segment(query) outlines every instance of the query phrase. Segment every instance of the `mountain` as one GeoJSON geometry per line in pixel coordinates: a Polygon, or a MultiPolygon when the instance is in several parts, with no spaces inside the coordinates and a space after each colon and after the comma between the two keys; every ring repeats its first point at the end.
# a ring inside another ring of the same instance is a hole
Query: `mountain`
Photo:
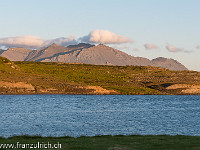
{"type": "MultiPolygon", "coordinates": [[[[53,58],[57,58],[58,56],[67,54],[72,53],[78,50],[78,51],[84,48],[88,48],[94,45],[87,44],[81,43],[77,45],[71,45],[67,47],[60,46],[55,44],[53,44],[45,48],[40,49],[35,51],[33,51],[29,54],[25,60],[26,61],[44,61],[49,59],[49,60],[53,58]]],[[[59,62],[61,61],[56,59],[55,62],[59,62]]]]}
{"type": "Polygon", "coordinates": [[[1,55],[4,51],[5,50],[0,49],[0,53],[1,55]]]}
{"type": "Polygon", "coordinates": [[[24,61],[29,54],[29,53],[33,51],[34,50],[22,48],[8,48],[8,49],[2,52],[1,56],[4,57],[5,57],[12,61],[24,61]]]}
{"type": "Polygon", "coordinates": [[[139,57],[134,57],[125,53],[107,46],[103,45],[104,44],[100,44],[96,46],[92,46],[88,48],[80,48],[70,51],[67,53],[42,60],[45,62],[58,62],[77,63],[91,64],[100,65],[116,65],[120,66],[131,65],[143,66],[152,65],[154,64],[149,60],[145,58],[139,57]]]}
{"type": "Polygon", "coordinates": [[[155,66],[163,68],[166,68],[172,70],[187,70],[187,68],[183,65],[177,61],[173,59],[169,58],[171,59],[167,58],[159,57],[157,58],[152,60],[152,61],[154,65],[155,66]]]}
{"type": "Polygon", "coordinates": [[[77,63],[91,64],[100,65],[111,65],[124,66],[128,65],[141,66],[154,66],[164,68],[166,68],[170,70],[187,70],[187,68],[177,61],[175,60],[161,57],[151,60],[141,57],[135,57],[127,54],[121,51],[105,45],[101,44],[97,45],[97,46],[85,43],[80,43],[77,45],[70,45],[67,47],[60,46],[55,44],[36,50],[32,50],[21,48],[10,48],[2,53],[1,56],[5,57],[13,61],[33,61],[50,62],[54,62],[77,63]]]}
{"type": "Polygon", "coordinates": [[[38,50],[32,51],[25,59],[25,61],[42,61],[43,59],[53,57],[53,56],[58,54],[61,53],[67,52],[69,50],[65,47],[64,47],[54,44],[53,44],[49,46],[38,50]]]}

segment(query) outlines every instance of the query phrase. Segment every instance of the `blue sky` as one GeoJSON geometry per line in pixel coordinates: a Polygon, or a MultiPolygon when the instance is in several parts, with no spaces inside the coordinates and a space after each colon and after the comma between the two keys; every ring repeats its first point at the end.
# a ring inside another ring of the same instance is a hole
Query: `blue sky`
{"type": "Polygon", "coordinates": [[[165,57],[175,59],[182,63],[191,70],[195,70],[200,71],[200,48],[196,48],[200,45],[200,8],[199,10],[200,1],[196,0],[72,0],[0,0],[0,41],[5,38],[29,35],[39,37],[46,40],[64,37],[68,37],[72,35],[77,39],[81,37],[86,36],[91,32],[97,30],[107,30],[115,34],[130,38],[133,42],[121,44],[114,44],[110,45],[123,51],[131,55],[145,57],[151,59],[158,57],[165,57]],[[144,45],[148,43],[150,47],[153,45],[157,47],[145,49],[144,45]]]}

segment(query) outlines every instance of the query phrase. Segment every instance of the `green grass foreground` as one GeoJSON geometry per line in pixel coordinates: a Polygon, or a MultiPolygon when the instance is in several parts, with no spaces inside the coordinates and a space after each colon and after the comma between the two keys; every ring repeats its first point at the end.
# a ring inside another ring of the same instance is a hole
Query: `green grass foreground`
{"type": "Polygon", "coordinates": [[[164,135],[134,135],[126,136],[118,135],[116,136],[108,136],[80,137],[76,138],[68,137],[51,137],[29,136],[16,136],[5,139],[6,138],[0,138],[0,144],[15,144],[19,141],[19,144],[32,144],[40,142],[41,143],[48,143],[55,144],[59,142],[61,145],[63,150],[199,150],[200,148],[200,137],[198,136],[188,136],[178,135],[174,136],[164,135]]]}

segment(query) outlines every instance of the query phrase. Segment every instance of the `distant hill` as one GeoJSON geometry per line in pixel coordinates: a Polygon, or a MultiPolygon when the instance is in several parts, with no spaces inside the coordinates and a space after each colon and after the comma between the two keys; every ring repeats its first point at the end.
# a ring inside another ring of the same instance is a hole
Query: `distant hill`
{"type": "Polygon", "coordinates": [[[0,49],[0,53],[1,55],[4,51],[5,50],[0,49]]]}
{"type": "Polygon", "coordinates": [[[22,48],[8,48],[6,51],[2,51],[4,52],[0,55],[3,57],[5,57],[12,61],[24,61],[29,54],[29,53],[33,51],[34,50],[22,48]]]}
{"type": "Polygon", "coordinates": [[[160,57],[158,58],[152,60],[152,61],[154,65],[155,66],[163,68],[166,68],[172,70],[187,70],[187,68],[183,65],[177,61],[176,60],[167,58],[160,57]]]}
{"type": "Polygon", "coordinates": [[[80,43],[77,45],[71,45],[67,47],[60,46],[55,44],[37,50],[33,50],[21,48],[10,48],[7,50],[2,52],[1,56],[5,57],[13,61],[32,61],[51,62],[55,62],[78,63],[90,64],[99,65],[111,65],[124,66],[128,65],[141,66],[154,66],[168,69],[173,70],[187,70],[187,68],[176,60],[165,58],[161,58],[161,57],[151,60],[141,57],[135,57],[127,54],[119,50],[117,50],[111,47],[101,44],[97,45],[97,46],[85,43],[80,43]]]}

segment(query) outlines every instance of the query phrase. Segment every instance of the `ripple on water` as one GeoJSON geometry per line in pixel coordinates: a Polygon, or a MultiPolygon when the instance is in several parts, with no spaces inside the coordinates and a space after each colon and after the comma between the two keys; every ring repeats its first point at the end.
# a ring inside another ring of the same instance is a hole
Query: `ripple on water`
{"type": "Polygon", "coordinates": [[[189,96],[145,95],[141,96],[137,95],[64,95],[0,95],[0,99],[1,103],[0,108],[0,136],[9,137],[7,136],[27,134],[30,135],[55,136],[62,136],[66,135],[75,137],[83,135],[91,136],[96,135],[105,135],[109,134],[113,135],[120,134],[126,135],[133,134],[167,134],[174,135],[178,134],[189,135],[200,135],[200,96],[189,96]]]}

